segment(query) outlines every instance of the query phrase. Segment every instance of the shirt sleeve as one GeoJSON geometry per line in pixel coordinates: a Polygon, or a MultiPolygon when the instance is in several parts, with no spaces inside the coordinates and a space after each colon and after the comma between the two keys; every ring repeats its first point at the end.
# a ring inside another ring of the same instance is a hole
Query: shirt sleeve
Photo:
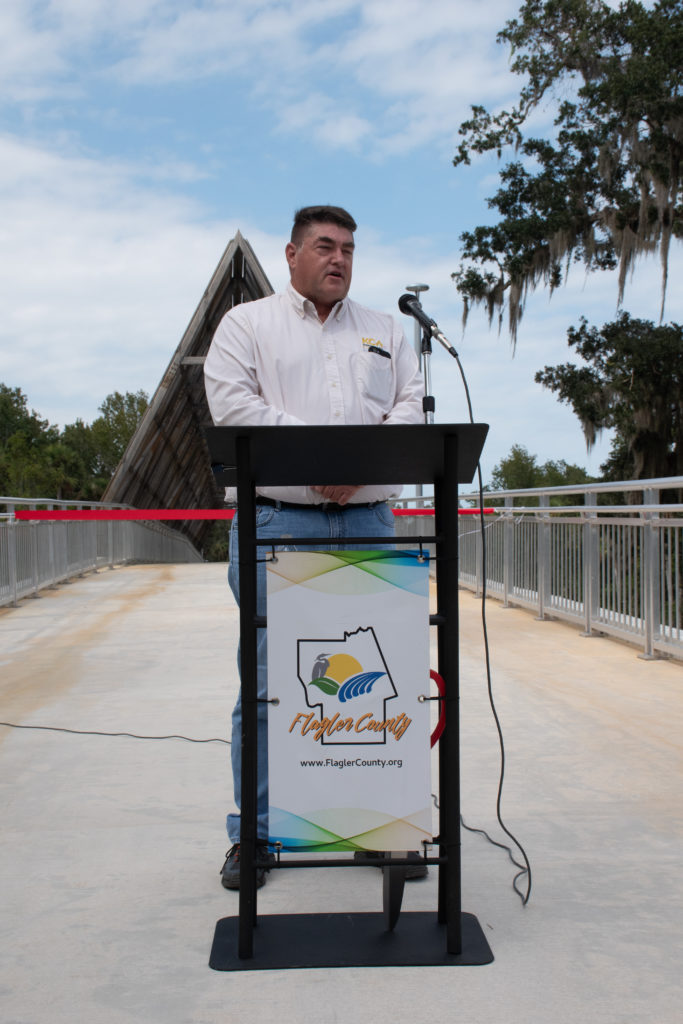
{"type": "Polygon", "coordinates": [[[248,318],[236,316],[231,310],[222,319],[212,341],[204,366],[205,385],[207,400],[214,424],[218,426],[240,425],[249,426],[272,426],[303,425],[304,421],[270,405],[264,400],[257,380],[254,329],[248,318]]]}
{"type": "Polygon", "coordinates": [[[396,387],[394,405],[383,421],[387,424],[407,424],[424,422],[422,399],[424,395],[424,383],[417,356],[413,348],[408,342],[401,328],[394,322],[394,343],[392,347],[396,361],[396,387]]]}

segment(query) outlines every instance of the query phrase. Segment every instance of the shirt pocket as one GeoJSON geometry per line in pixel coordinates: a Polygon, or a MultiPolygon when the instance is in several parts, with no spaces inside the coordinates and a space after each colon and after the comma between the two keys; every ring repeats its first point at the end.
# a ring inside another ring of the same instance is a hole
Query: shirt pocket
{"type": "Polygon", "coordinates": [[[380,408],[382,412],[387,412],[391,409],[393,402],[394,385],[393,360],[377,353],[363,351],[357,354],[356,363],[356,377],[362,397],[367,401],[380,408]]]}

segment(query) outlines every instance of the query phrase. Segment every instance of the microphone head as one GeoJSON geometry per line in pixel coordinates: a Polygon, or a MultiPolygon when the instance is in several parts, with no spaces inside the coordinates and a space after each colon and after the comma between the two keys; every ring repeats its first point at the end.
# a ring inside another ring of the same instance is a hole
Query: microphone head
{"type": "Polygon", "coordinates": [[[398,299],[398,307],[401,312],[407,315],[412,315],[412,311],[415,305],[421,307],[419,300],[413,293],[405,293],[398,299]]]}

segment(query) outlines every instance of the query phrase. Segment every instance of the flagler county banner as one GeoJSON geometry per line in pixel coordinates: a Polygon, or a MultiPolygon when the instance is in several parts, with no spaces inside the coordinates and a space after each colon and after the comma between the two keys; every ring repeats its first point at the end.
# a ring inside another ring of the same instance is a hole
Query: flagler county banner
{"type": "Polygon", "coordinates": [[[430,704],[417,699],[429,691],[429,634],[428,563],[412,553],[386,551],[298,552],[278,552],[274,561],[267,563],[268,685],[269,838],[287,850],[314,851],[382,850],[391,851],[420,850],[423,839],[431,841],[430,704]]]}

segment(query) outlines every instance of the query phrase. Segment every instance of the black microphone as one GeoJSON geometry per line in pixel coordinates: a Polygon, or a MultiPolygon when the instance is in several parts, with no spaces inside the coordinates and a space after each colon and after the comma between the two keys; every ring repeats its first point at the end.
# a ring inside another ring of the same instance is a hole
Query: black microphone
{"type": "Polygon", "coordinates": [[[413,316],[423,328],[429,333],[431,337],[436,338],[450,354],[457,358],[457,354],[445,336],[440,330],[436,322],[427,315],[417,297],[410,293],[405,293],[400,298],[398,302],[399,309],[403,314],[413,316]]]}

